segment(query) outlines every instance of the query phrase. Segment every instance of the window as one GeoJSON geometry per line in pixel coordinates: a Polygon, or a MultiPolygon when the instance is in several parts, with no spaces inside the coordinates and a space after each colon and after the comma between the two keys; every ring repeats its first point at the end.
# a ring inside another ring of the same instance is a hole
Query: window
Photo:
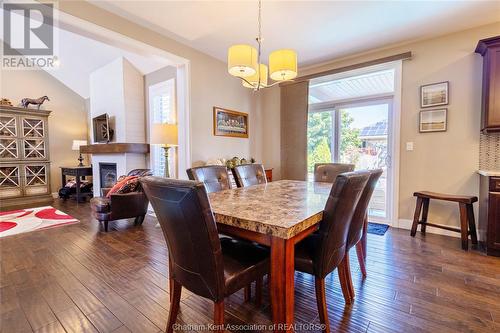
{"type": "MultiPolygon", "coordinates": [[[[149,93],[150,129],[153,123],[176,123],[175,93],[175,79],[171,79],[149,86],[149,93]]],[[[155,176],[164,176],[165,172],[165,158],[164,149],[159,145],[151,145],[150,151],[151,167],[155,176]]],[[[171,176],[176,175],[177,171],[175,167],[177,158],[176,150],[171,148],[169,151],[169,168],[171,176]]]]}
{"type": "Polygon", "coordinates": [[[385,171],[378,183],[369,206],[369,215],[373,218],[383,220],[390,218],[389,209],[388,194],[391,177],[392,134],[390,130],[392,125],[393,97],[395,93],[395,69],[384,67],[366,68],[353,71],[326,76],[312,80],[309,87],[309,107],[307,137],[307,164],[308,178],[312,180],[314,164],[335,162],[354,164],[356,169],[375,169],[380,168],[385,171]]]}

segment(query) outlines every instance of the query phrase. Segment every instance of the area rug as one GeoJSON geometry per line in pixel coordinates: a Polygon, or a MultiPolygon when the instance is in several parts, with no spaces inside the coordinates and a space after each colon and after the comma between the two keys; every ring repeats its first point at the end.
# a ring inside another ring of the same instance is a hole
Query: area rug
{"type": "Polygon", "coordinates": [[[389,227],[389,225],[382,224],[369,222],[368,224],[368,228],[367,232],[371,234],[380,235],[384,235],[387,231],[389,227]]]}
{"type": "Polygon", "coordinates": [[[36,208],[24,209],[10,211],[0,212],[0,238],[17,234],[40,230],[76,223],[79,221],[73,217],[50,206],[36,208]]]}

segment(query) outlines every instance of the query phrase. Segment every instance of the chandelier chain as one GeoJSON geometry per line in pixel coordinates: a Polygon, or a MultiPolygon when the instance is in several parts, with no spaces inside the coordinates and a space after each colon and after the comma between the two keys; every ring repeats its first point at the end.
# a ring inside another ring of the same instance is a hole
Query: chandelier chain
{"type": "Polygon", "coordinates": [[[257,61],[258,81],[256,89],[259,90],[261,85],[260,68],[261,47],[262,37],[262,17],[261,19],[262,11],[262,1],[258,0],[258,35],[257,39],[258,47],[258,56],[257,61]]]}

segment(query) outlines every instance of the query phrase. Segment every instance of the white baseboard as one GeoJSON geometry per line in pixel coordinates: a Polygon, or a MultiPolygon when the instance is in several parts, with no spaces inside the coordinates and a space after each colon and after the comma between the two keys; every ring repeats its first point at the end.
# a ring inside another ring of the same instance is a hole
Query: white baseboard
{"type": "MultiPolygon", "coordinates": [[[[429,225],[426,229],[426,233],[436,234],[441,235],[452,236],[450,237],[460,238],[460,233],[454,232],[447,230],[438,228],[434,228],[430,226],[429,225]]],[[[410,230],[414,221],[407,219],[399,219],[398,221],[398,225],[393,227],[410,230]]],[[[420,226],[417,230],[418,233],[420,230],[420,226]]]]}

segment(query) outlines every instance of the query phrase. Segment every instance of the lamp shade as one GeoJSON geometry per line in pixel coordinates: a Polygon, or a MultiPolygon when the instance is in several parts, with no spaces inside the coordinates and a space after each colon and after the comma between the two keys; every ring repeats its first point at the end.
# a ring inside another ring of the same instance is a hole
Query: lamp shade
{"type": "Polygon", "coordinates": [[[249,77],[244,78],[251,83],[251,85],[246,82],[243,79],[242,82],[243,86],[249,88],[257,88],[259,85],[259,80],[260,78],[260,87],[266,87],[268,82],[268,68],[265,64],[260,64],[259,68],[260,70],[260,77],[259,77],[259,73],[255,73],[255,74],[249,77]]]}
{"type": "Polygon", "coordinates": [[[72,150],[77,151],[79,151],[80,147],[80,146],[84,146],[87,145],[87,141],[85,140],[73,140],[72,145],[72,150]]]}
{"type": "Polygon", "coordinates": [[[295,51],[290,49],[283,49],[272,52],[269,56],[269,62],[270,76],[273,80],[277,81],[281,81],[290,80],[297,76],[297,55],[295,51]]]}
{"type": "Polygon", "coordinates": [[[168,146],[178,146],[178,130],[177,125],[164,123],[160,124],[153,124],[151,134],[151,144],[162,144],[168,146]]]}
{"type": "Polygon", "coordinates": [[[244,44],[240,44],[231,46],[228,50],[228,71],[231,75],[239,77],[248,77],[253,75],[256,73],[257,63],[257,50],[253,47],[249,45],[244,44]]]}

